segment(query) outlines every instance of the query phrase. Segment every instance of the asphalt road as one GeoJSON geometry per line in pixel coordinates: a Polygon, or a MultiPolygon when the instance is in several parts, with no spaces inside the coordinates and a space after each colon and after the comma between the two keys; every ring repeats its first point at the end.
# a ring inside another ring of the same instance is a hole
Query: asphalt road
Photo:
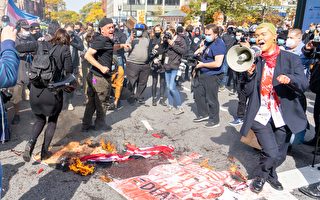
{"type": "MultiPolygon", "coordinates": [[[[228,163],[227,156],[231,155],[238,159],[243,169],[250,175],[258,162],[259,154],[252,148],[240,142],[239,127],[233,127],[228,124],[236,113],[237,101],[237,95],[231,95],[227,89],[219,93],[220,107],[220,127],[209,129],[205,128],[203,123],[196,124],[191,121],[195,116],[194,112],[195,108],[189,82],[184,82],[181,92],[185,113],[178,116],[162,111],[166,108],[160,105],[156,106],[151,105],[151,92],[150,83],[144,94],[147,100],[145,105],[130,106],[124,100],[122,108],[115,112],[108,112],[107,121],[114,129],[109,132],[98,132],[80,133],[81,121],[84,111],[83,96],[75,96],[75,111],[64,110],[60,116],[57,129],[52,144],[57,146],[66,144],[71,141],[81,141],[87,138],[91,138],[97,141],[101,138],[112,141],[119,151],[124,148],[123,144],[129,142],[140,147],[145,147],[155,145],[174,145],[176,154],[186,155],[192,152],[196,152],[209,159],[209,164],[214,166],[216,170],[225,170],[228,163]],[[150,135],[158,132],[162,133],[166,136],[160,139],[150,135]]],[[[99,178],[105,169],[101,169],[91,176],[83,177],[70,172],[63,172],[47,166],[37,164],[33,162],[25,163],[21,157],[10,150],[23,151],[25,144],[30,135],[34,118],[26,100],[21,105],[21,123],[12,127],[13,132],[11,141],[0,146],[0,157],[4,170],[2,198],[10,200],[21,199],[115,199],[125,199],[99,178]],[[41,168],[45,170],[39,174],[37,172],[41,168]]],[[[284,164],[279,167],[278,171],[283,172],[308,166],[312,163],[312,148],[304,145],[293,146],[293,147],[284,164]]],[[[307,132],[306,140],[312,138],[314,127],[312,116],[314,97],[313,93],[307,93],[308,101],[307,114],[311,124],[311,130],[307,132]]],[[[298,199],[309,199],[296,190],[291,193],[298,199]]],[[[40,151],[43,136],[41,135],[36,146],[35,152],[40,151]]],[[[132,172],[125,171],[128,175],[132,172]]]]}

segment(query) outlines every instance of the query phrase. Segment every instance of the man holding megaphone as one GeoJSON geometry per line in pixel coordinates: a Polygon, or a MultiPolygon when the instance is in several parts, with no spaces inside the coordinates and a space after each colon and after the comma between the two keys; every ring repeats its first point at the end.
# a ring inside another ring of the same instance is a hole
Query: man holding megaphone
{"type": "Polygon", "coordinates": [[[251,186],[252,191],[258,193],[262,191],[265,182],[268,182],[275,190],[283,190],[283,186],[278,179],[276,168],[282,164],[285,160],[290,138],[292,133],[297,133],[305,129],[307,125],[307,120],[306,115],[299,101],[299,96],[293,88],[304,92],[308,87],[308,81],[303,71],[303,67],[298,56],[289,52],[281,50],[277,45],[276,40],[277,37],[275,25],[268,23],[262,23],[257,28],[255,33],[257,45],[261,48],[262,54],[257,59],[256,64],[252,64],[246,74],[246,79],[245,92],[249,99],[247,110],[240,133],[246,136],[251,128],[254,132],[262,149],[262,155],[258,165],[255,169],[254,176],[251,186]]]}

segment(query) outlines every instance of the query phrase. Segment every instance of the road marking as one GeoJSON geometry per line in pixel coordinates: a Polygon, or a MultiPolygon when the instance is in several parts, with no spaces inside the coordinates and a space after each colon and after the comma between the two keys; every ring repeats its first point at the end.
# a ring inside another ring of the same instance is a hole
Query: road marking
{"type": "Polygon", "coordinates": [[[191,89],[188,88],[184,86],[180,86],[184,89],[183,90],[190,92],[191,92],[191,89]]]}
{"type": "Polygon", "coordinates": [[[141,121],[148,131],[150,131],[154,130],[151,126],[147,120],[141,120],[141,121]]]}

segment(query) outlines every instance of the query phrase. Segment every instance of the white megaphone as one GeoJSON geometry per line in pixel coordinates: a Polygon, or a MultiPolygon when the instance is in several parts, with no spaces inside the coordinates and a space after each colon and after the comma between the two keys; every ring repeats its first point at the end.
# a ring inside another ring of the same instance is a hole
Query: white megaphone
{"type": "Polygon", "coordinates": [[[238,45],[234,45],[236,46],[231,47],[227,53],[226,57],[227,61],[228,64],[231,69],[237,72],[244,72],[248,70],[251,67],[255,60],[255,58],[261,55],[261,49],[257,46],[253,46],[250,48],[244,46],[238,45]]]}

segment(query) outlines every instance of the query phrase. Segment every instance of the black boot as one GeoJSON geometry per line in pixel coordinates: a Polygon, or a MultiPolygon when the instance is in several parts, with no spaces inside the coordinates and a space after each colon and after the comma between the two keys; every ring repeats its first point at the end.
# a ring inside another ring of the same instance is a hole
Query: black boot
{"type": "Polygon", "coordinates": [[[153,106],[157,106],[157,102],[156,98],[153,98],[152,100],[152,104],[153,106]]]}
{"type": "Polygon", "coordinates": [[[23,154],[23,158],[25,162],[30,162],[32,153],[34,149],[34,147],[36,143],[36,141],[34,140],[30,140],[26,145],[25,150],[23,154]]]}

